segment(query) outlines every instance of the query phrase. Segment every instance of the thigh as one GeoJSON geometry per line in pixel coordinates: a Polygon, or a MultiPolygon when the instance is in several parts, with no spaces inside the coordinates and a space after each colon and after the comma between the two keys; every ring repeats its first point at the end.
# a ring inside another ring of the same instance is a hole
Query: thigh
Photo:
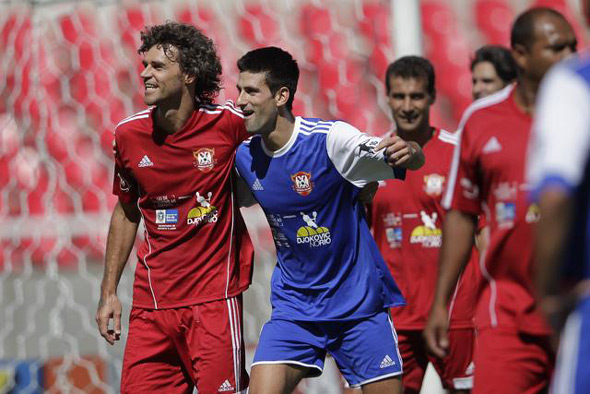
{"type": "Polygon", "coordinates": [[[403,362],[403,373],[402,380],[404,389],[404,393],[419,393],[421,388],[428,362],[426,351],[422,338],[422,332],[417,330],[398,330],[398,346],[403,362]]]}
{"type": "Polygon", "coordinates": [[[554,359],[550,346],[550,340],[548,336],[533,336],[511,331],[490,328],[478,331],[474,362],[475,366],[473,391],[475,394],[488,393],[517,394],[539,393],[547,389],[552,371],[554,359]]]}
{"type": "Polygon", "coordinates": [[[471,390],[473,387],[473,380],[474,366],[473,357],[475,338],[475,330],[471,328],[463,329],[451,329],[449,332],[449,350],[446,357],[442,359],[432,356],[429,358],[440,377],[444,388],[458,390],[471,390]]]}
{"type": "Polygon", "coordinates": [[[321,375],[324,365],[327,339],[325,335],[316,323],[296,321],[290,321],[279,319],[270,319],[263,327],[253,361],[253,366],[264,365],[274,365],[281,364],[302,367],[307,370],[306,377],[312,377],[321,375]]]}
{"type": "Polygon", "coordinates": [[[257,364],[252,367],[251,376],[251,383],[249,389],[249,394],[273,394],[292,393],[300,381],[309,374],[309,368],[303,366],[288,364],[257,364]]]}
{"type": "Polygon", "coordinates": [[[124,355],[121,384],[121,393],[191,393],[193,388],[192,381],[186,370],[178,353],[173,339],[161,326],[162,314],[158,311],[133,308],[130,315],[129,332],[124,355]]]}
{"type": "Polygon", "coordinates": [[[551,394],[566,393],[578,394],[590,392],[590,375],[589,371],[590,359],[590,336],[586,333],[590,333],[590,299],[582,301],[577,308],[568,318],[561,336],[557,361],[557,365],[551,387],[551,394]]]}
{"type": "Polygon", "coordinates": [[[245,367],[245,351],[242,333],[242,301],[241,296],[195,305],[188,309],[189,316],[182,320],[187,327],[186,346],[179,346],[179,350],[188,365],[188,369],[192,372],[198,391],[203,393],[214,392],[239,392],[245,390],[248,386],[248,377],[245,367]]]}
{"type": "Polygon", "coordinates": [[[334,358],[341,372],[351,387],[361,387],[369,383],[399,376],[402,372],[402,361],[398,347],[397,336],[387,310],[367,318],[348,322],[330,323],[330,341],[328,345],[328,350],[334,358]]]}

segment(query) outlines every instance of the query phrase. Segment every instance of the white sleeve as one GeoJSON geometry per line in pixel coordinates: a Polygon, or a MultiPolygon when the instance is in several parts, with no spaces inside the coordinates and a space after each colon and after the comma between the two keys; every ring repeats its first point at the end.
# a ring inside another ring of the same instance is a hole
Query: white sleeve
{"type": "Polygon", "coordinates": [[[527,179],[533,190],[539,189],[546,181],[557,180],[562,182],[568,187],[575,187],[580,183],[588,156],[590,152],[590,89],[581,76],[563,66],[559,66],[550,71],[541,86],[535,114],[535,119],[530,140],[527,165],[527,179]]]}
{"type": "Polygon", "coordinates": [[[363,187],[368,183],[374,181],[397,178],[400,179],[405,179],[405,169],[399,168],[393,168],[387,164],[382,149],[378,152],[374,152],[374,146],[375,148],[382,139],[361,132],[354,127],[344,122],[337,122],[329,131],[327,137],[327,152],[330,159],[335,167],[344,178],[353,184],[358,187],[363,187]]]}

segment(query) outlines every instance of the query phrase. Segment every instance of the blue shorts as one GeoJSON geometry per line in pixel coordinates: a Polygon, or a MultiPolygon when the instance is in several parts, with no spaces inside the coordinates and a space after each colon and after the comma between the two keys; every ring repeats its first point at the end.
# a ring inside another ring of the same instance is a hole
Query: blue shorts
{"type": "Polygon", "coordinates": [[[326,352],[333,357],[340,371],[351,387],[357,387],[369,383],[402,374],[402,361],[398,350],[397,335],[387,310],[367,318],[349,321],[334,321],[314,322],[271,319],[263,327],[252,365],[263,364],[292,364],[311,368],[308,377],[320,376],[323,370],[326,352]]]}
{"type": "Polygon", "coordinates": [[[590,375],[589,371],[590,361],[590,323],[590,296],[579,301],[577,307],[569,316],[561,337],[557,360],[557,364],[551,387],[551,393],[565,393],[578,394],[590,392],[590,375]]]}

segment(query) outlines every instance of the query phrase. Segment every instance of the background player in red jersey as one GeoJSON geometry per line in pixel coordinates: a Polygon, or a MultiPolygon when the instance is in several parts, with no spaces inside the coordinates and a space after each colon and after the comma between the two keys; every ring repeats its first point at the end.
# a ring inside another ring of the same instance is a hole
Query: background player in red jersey
{"type": "Polygon", "coordinates": [[[450,317],[451,335],[451,350],[444,360],[429,356],[424,345],[422,334],[432,300],[436,279],[439,252],[442,239],[441,228],[445,213],[440,204],[456,140],[453,134],[432,126],[430,122],[430,108],[436,97],[434,68],[427,59],[408,55],[397,60],[387,68],[385,84],[386,90],[395,125],[394,133],[405,140],[418,142],[428,158],[426,164],[420,169],[407,175],[405,182],[382,181],[369,211],[374,236],[378,246],[407,301],[407,306],[399,308],[392,308],[391,312],[398,334],[400,350],[404,365],[403,384],[405,393],[419,393],[428,362],[432,362],[440,376],[445,388],[455,391],[470,390],[472,383],[472,358],[474,335],[472,320],[473,315],[472,298],[474,279],[473,264],[469,265],[460,282],[453,300],[450,317]]]}
{"type": "Polygon", "coordinates": [[[242,292],[248,287],[251,278],[252,248],[234,196],[232,177],[236,148],[247,135],[241,113],[229,101],[223,106],[211,104],[220,87],[221,66],[212,41],[192,26],[169,22],[146,29],[141,35],[142,44],[138,51],[143,57],[144,102],[151,107],[119,122],[115,134],[117,153],[113,191],[120,198],[113,212],[108,236],[105,268],[96,320],[101,334],[111,345],[119,339],[121,331],[121,306],[116,293],[118,283],[134,242],[139,223],[143,219],[145,227],[145,241],[139,246],[129,331],[123,365],[121,391],[125,393],[147,392],[190,393],[195,386],[202,393],[245,391],[249,382],[244,366],[244,348],[242,336],[242,292]],[[108,329],[111,318],[114,326],[108,329]]]}
{"type": "Polygon", "coordinates": [[[475,355],[474,393],[536,393],[547,389],[553,366],[553,355],[549,342],[549,330],[535,303],[531,274],[532,266],[532,224],[538,220],[538,208],[527,201],[527,186],[524,180],[524,166],[536,93],[542,78],[550,66],[575,51],[576,41],[572,28],[562,15],[550,9],[536,8],[521,14],[514,23],[511,36],[512,52],[518,67],[518,83],[473,104],[464,115],[459,128],[460,145],[455,150],[448,186],[443,199],[443,206],[450,209],[443,227],[444,237],[441,253],[441,264],[435,297],[425,332],[425,338],[430,349],[441,357],[446,354],[448,347],[446,304],[453,290],[461,268],[469,257],[477,214],[485,211],[490,227],[490,242],[480,266],[485,282],[478,288],[475,321],[478,333],[475,355]]]}
{"type": "Polygon", "coordinates": [[[516,65],[509,49],[499,46],[491,45],[487,45],[478,49],[475,53],[470,66],[472,77],[472,95],[474,100],[485,97],[498,91],[515,81],[516,77],[516,65]]]}

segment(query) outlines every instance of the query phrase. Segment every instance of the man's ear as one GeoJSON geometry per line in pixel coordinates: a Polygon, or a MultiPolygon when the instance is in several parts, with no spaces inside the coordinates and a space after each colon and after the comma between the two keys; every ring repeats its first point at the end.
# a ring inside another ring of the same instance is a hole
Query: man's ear
{"type": "Polygon", "coordinates": [[[190,85],[194,83],[196,80],[196,76],[192,75],[185,74],[184,77],[184,82],[186,85],[190,85]]]}
{"type": "Polygon", "coordinates": [[[520,44],[515,44],[511,51],[512,55],[513,58],[515,62],[520,69],[526,69],[528,64],[528,51],[526,47],[524,45],[520,44]]]}
{"type": "Polygon", "coordinates": [[[286,105],[291,95],[289,89],[286,87],[281,87],[275,94],[275,98],[276,104],[277,106],[281,106],[286,105]]]}

